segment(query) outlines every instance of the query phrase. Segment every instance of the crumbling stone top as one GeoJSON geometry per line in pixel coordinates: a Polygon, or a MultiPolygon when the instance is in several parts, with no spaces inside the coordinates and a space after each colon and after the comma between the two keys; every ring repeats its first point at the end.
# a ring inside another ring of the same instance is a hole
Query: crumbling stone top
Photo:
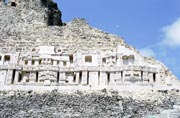
{"type": "Polygon", "coordinates": [[[30,2],[26,2],[25,0],[19,1],[15,1],[16,6],[11,6],[12,1],[10,1],[6,4],[1,5],[0,12],[0,40],[3,46],[7,45],[10,46],[21,46],[24,44],[26,47],[38,45],[52,45],[56,44],[56,46],[64,46],[68,48],[74,48],[70,50],[76,51],[81,50],[98,49],[114,51],[116,47],[119,44],[125,45],[125,41],[117,36],[113,35],[91,27],[84,19],[78,18],[74,19],[70,22],[65,25],[61,20],[61,13],[58,9],[56,4],[54,2],[45,0],[38,0],[30,2]]]}
{"type": "Polygon", "coordinates": [[[0,8],[1,10],[0,15],[1,13],[1,18],[0,22],[4,24],[5,25],[9,24],[7,25],[13,24],[11,25],[25,24],[44,25],[56,25],[60,26],[62,25],[61,16],[61,11],[58,9],[57,4],[50,0],[35,0],[31,1],[21,0],[10,0],[6,3],[1,1],[0,8]]]}

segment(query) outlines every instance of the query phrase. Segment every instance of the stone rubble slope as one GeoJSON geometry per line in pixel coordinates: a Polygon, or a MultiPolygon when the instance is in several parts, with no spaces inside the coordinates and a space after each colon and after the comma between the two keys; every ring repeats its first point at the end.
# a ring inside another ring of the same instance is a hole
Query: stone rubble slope
{"type": "MultiPolygon", "coordinates": [[[[173,106],[178,106],[180,102],[180,96],[179,91],[175,90],[169,91],[161,91],[131,92],[125,91],[121,92],[110,90],[102,89],[104,90],[93,92],[77,91],[69,93],[63,92],[59,92],[55,90],[50,92],[24,91],[0,91],[0,111],[1,117],[6,118],[33,118],[37,117],[60,118],[91,118],[89,117],[98,118],[111,118],[109,117],[118,118],[149,118],[146,116],[154,116],[158,115],[158,118],[166,118],[164,117],[160,117],[164,110],[168,110],[173,109],[173,106]]],[[[180,115],[180,109],[175,111],[180,115]]],[[[168,114],[163,114],[166,115],[168,114]]],[[[175,118],[177,117],[172,117],[175,118]]]]}

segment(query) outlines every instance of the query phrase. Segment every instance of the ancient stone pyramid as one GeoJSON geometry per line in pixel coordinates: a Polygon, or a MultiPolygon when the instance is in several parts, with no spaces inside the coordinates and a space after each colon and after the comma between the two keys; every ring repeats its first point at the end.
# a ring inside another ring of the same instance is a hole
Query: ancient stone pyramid
{"type": "MultiPolygon", "coordinates": [[[[120,81],[119,76],[122,78],[128,76],[132,77],[126,80],[130,82],[137,81],[132,79],[137,77],[140,81],[153,84],[157,78],[157,83],[161,85],[172,85],[177,84],[177,79],[171,72],[167,67],[160,62],[152,58],[143,57],[139,53],[134,47],[130,46],[121,38],[115,35],[113,35],[92,27],[83,19],[77,18],[73,19],[72,22],[67,23],[63,23],[61,19],[61,12],[62,11],[58,10],[57,4],[50,0],[9,0],[6,4],[4,1],[0,0],[0,41],[1,57],[2,65],[4,64],[3,59],[7,61],[10,60],[6,53],[10,54],[18,52],[19,60],[15,61],[14,65],[21,66],[22,72],[19,76],[23,76],[23,77],[27,74],[28,75],[26,79],[25,84],[31,80],[30,75],[31,72],[23,71],[23,68],[27,66],[22,64],[24,63],[27,64],[31,60],[31,64],[35,64],[32,53],[37,56],[38,54],[34,54],[33,51],[37,52],[36,49],[41,50],[39,47],[43,46],[50,47],[56,52],[61,51],[57,54],[70,56],[70,61],[76,63],[71,66],[75,68],[77,67],[81,68],[88,65],[78,65],[78,60],[83,60],[83,55],[81,58],[77,56],[79,53],[84,54],[94,54],[101,55],[95,60],[101,60],[95,65],[91,64],[98,67],[94,70],[97,70],[98,75],[101,80],[101,73],[100,75],[102,69],[97,69],[105,65],[113,70],[106,70],[107,78],[110,78],[111,72],[116,73],[113,77],[117,79],[112,81],[120,81]],[[125,69],[126,62],[128,58],[133,59],[137,63],[134,63],[128,67],[130,69],[125,69]],[[118,64],[118,59],[122,59],[122,64],[118,64]],[[76,56],[71,61],[71,56],[75,54],[76,52],[76,56]],[[124,72],[118,75],[115,71],[124,72]],[[122,67],[120,70],[112,67],[122,67]],[[155,73],[153,70],[154,67],[157,71],[155,73]],[[116,60],[110,64],[113,59],[116,60]],[[138,66],[136,70],[134,66],[138,66]],[[104,65],[101,63],[107,63],[104,65]],[[28,57],[30,55],[31,59],[28,57]],[[108,60],[110,62],[105,62],[108,60]],[[25,75],[24,72],[27,72],[25,75]]],[[[10,76],[10,79],[4,78],[5,84],[12,84],[17,83],[24,78],[21,78],[15,82],[14,78],[10,76]]],[[[9,75],[16,76],[17,68],[12,68],[12,73],[9,75]]],[[[58,73],[57,76],[60,77],[56,80],[51,81],[58,81],[57,83],[62,79],[58,73]]],[[[75,78],[77,76],[75,73],[77,71],[69,71],[74,73],[72,76],[75,78]]],[[[92,61],[92,57],[87,57],[87,61],[92,61]]],[[[56,60],[56,65],[60,61],[56,60]]],[[[39,81],[36,77],[35,82],[39,81]]],[[[47,66],[49,63],[43,63],[47,66]]],[[[68,73],[65,74],[67,79],[68,73]]],[[[10,69],[6,68],[6,72],[10,69]]],[[[54,64],[53,60],[50,61],[54,64]]],[[[40,76],[36,74],[35,76],[40,76]]],[[[41,63],[39,59],[39,63],[41,63]]]]}

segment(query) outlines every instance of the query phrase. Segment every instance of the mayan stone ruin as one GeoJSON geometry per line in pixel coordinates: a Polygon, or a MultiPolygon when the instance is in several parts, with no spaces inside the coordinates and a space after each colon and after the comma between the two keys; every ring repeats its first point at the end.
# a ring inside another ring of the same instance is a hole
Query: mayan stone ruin
{"type": "Polygon", "coordinates": [[[58,9],[57,4],[50,0],[8,0],[10,1],[0,0],[0,86],[6,87],[21,86],[33,86],[37,87],[42,86],[86,86],[90,87],[105,86],[105,87],[112,86],[127,86],[131,85],[157,87],[179,87],[179,81],[164,64],[152,58],[144,57],[133,47],[128,45],[122,38],[102,31],[92,27],[83,19],[79,18],[73,19],[72,22],[67,23],[63,23],[61,19],[61,11],[58,9]]]}

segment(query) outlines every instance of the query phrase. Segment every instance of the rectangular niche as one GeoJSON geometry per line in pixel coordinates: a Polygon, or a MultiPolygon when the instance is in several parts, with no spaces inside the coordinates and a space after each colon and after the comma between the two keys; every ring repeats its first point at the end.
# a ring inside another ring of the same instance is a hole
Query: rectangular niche
{"type": "Polygon", "coordinates": [[[85,62],[88,63],[92,63],[92,56],[85,56],[85,62]]]}

